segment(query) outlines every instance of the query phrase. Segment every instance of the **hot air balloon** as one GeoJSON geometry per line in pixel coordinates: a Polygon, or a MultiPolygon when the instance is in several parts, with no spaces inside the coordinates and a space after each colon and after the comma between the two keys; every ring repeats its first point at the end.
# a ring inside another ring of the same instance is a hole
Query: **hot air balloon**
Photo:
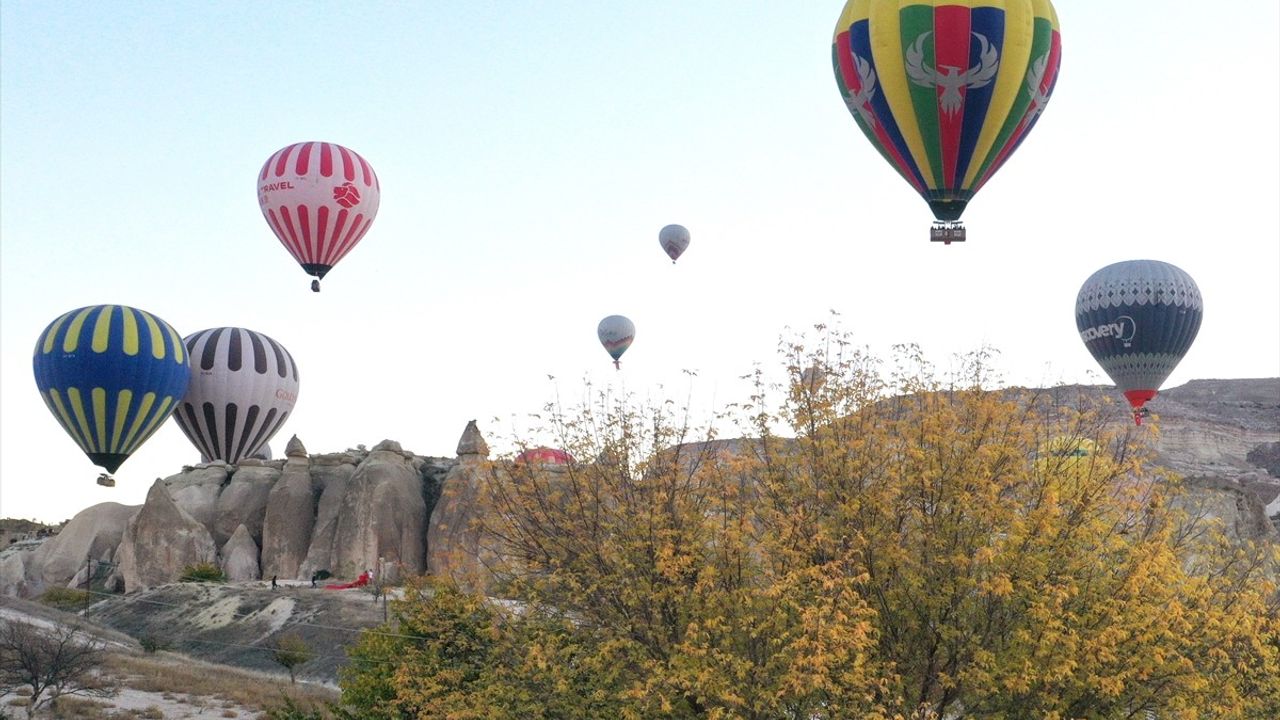
{"type": "Polygon", "coordinates": [[[548,465],[566,465],[571,464],[575,461],[570,454],[564,450],[542,446],[525,450],[518,454],[515,459],[515,463],[522,463],[548,465]]]}
{"type": "Polygon", "coordinates": [[[600,321],[597,331],[599,340],[614,361],[615,368],[620,369],[620,358],[632,344],[635,334],[635,327],[631,320],[621,315],[611,315],[600,321]]]}
{"type": "Polygon", "coordinates": [[[1153,398],[1194,341],[1202,320],[1202,299],[1196,283],[1186,272],[1171,264],[1154,260],[1131,260],[1106,266],[1089,277],[1080,289],[1075,308],[1077,329],[1088,350],[1122,391],[1132,407],[1137,424],[1147,412],[1143,404],[1153,398]]]}
{"type": "Polygon", "coordinates": [[[200,452],[204,461],[220,460],[228,464],[235,464],[258,453],[285,422],[294,408],[299,389],[298,368],[291,355],[282,345],[265,334],[239,327],[221,327],[202,330],[183,339],[191,358],[191,383],[174,417],[181,430],[200,452]]]}
{"type": "Polygon", "coordinates": [[[662,228],[659,234],[659,241],[663,250],[671,258],[673,265],[689,246],[691,239],[689,231],[683,226],[673,223],[662,228]]]}
{"type": "Polygon", "coordinates": [[[366,234],[378,211],[380,199],[380,184],[371,166],[363,157],[340,145],[321,142],[303,142],[287,146],[270,156],[258,175],[257,192],[262,213],[277,237],[308,274],[315,276],[311,286],[313,291],[319,292],[319,282],[366,234]]]}
{"type": "MultiPolygon", "coordinates": [[[[160,427],[186,392],[190,375],[187,353],[177,332],[161,319],[145,311],[122,305],[97,305],[77,309],[61,315],[42,332],[35,347],[33,366],[37,386],[52,414],[93,463],[112,473],[160,427]]],[[[98,479],[100,484],[114,485],[110,477],[98,479]]]]}
{"type": "Polygon", "coordinates": [[[880,153],[928,203],[935,216],[931,239],[947,243],[966,239],[960,218],[969,200],[1007,160],[1038,121],[1057,83],[1062,46],[1056,12],[1049,0],[1007,0],[999,4],[965,2],[938,4],[916,0],[848,0],[836,26],[833,43],[833,61],[838,87],[856,123],[880,153]]]}

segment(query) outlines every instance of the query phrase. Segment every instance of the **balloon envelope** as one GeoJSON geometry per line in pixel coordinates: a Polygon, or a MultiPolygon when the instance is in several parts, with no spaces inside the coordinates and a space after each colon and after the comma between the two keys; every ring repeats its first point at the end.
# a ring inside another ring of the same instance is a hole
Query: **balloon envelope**
{"type": "Polygon", "coordinates": [[[239,327],[222,327],[203,330],[185,337],[184,341],[191,357],[191,383],[174,417],[180,428],[206,461],[217,459],[231,465],[257,454],[283,425],[293,410],[299,391],[299,371],[291,355],[282,345],[265,334],[239,327]]]}
{"type": "Polygon", "coordinates": [[[1077,329],[1088,350],[1121,390],[1136,411],[1155,395],[1194,341],[1201,323],[1203,306],[1199,288],[1188,274],[1176,266],[1156,260],[1134,260],[1116,263],[1100,269],[1087,279],[1078,294],[1075,308],[1077,329]]]}
{"type": "Polygon", "coordinates": [[[370,164],[355,152],[336,144],[320,142],[301,142],[282,148],[268,159],[258,175],[257,192],[262,213],[277,237],[308,274],[321,279],[355,246],[368,231],[377,213],[380,201],[380,183],[370,164]]]}
{"type": "Polygon", "coordinates": [[[1035,125],[1056,86],[1061,55],[1061,41],[1056,13],[1048,0],[1007,0],[999,5],[982,3],[927,3],[914,0],[848,0],[836,26],[833,42],[833,61],[838,88],[856,123],[882,156],[927,201],[939,221],[958,221],[972,195],[1001,167],[1035,125]]]}
{"type": "Polygon", "coordinates": [[[671,259],[673,263],[683,254],[690,244],[691,238],[689,231],[681,225],[673,224],[663,227],[659,234],[659,242],[664,251],[671,259]]]}
{"type": "Polygon", "coordinates": [[[71,311],[57,318],[42,332],[35,347],[33,366],[37,387],[51,413],[93,463],[113,472],[159,428],[186,392],[190,375],[187,353],[177,332],[161,319],[145,311],[122,305],[95,305],[71,311]]]}
{"type": "Polygon", "coordinates": [[[618,361],[634,341],[635,327],[631,320],[623,316],[617,315],[611,315],[600,321],[597,331],[600,342],[615,362],[615,366],[619,365],[618,361]]]}
{"type": "Polygon", "coordinates": [[[573,458],[567,451],[546,447],[538,447],[523,451],[515,457],[515,462],[520,463],[564,465],[573,463],[573,458]]]}

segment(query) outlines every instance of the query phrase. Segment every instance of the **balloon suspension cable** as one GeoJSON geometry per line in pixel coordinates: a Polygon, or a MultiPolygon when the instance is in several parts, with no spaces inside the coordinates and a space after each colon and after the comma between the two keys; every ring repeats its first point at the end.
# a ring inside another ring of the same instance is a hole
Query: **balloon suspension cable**
{"type": "Polygon", "coordinates": [[[958,221],[934,221],[930,231],[930,238],[932,242],[941,242],[945,245],[949,245],[953,242],[966,242],[966,230],[962,222],[958,221]]]}
{"type": "Polygon", "coordinates": [[[317,293],[320,292],[320,284],[318,279],[313,279],[310,286],[312,291],[317,293]]]}

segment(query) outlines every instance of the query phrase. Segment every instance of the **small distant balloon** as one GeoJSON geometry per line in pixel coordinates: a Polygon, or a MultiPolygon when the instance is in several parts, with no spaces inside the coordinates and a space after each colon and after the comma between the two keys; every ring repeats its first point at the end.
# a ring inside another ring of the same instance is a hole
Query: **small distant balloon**
{"type": "Polygon", "coordinates": [[[660,245],[664,251],[671,259],[673,263],[685,252],[691,241],[690,232],[684,227],[677,224],[671,224],[662,228],[659,234],[660,245]]]}
{"type": "Polygon", "coordinates": [[[263,166],[258,176],[257,192],[262,213],[275,235],[308,274],[314,276],[311,290],[319,292],[319,282],[367,233],[377,213],[380,202],[380,183],[370,164],[360,155],[340,145],[322,142],[301,142],[286,147],[273,154],[263,166]]]}
{"type": "Polygon", "coordinates": [[[635,327],[631,320],[621,315],[611,315],[600,321],[597,331],[599,340],[614,361],[615,368],[620,369],[620,358],[632,344],[635,334],[635,327]]]}
{"type": "MultiPolygon", "coordinates": [[[[50,323],[37,339],[33,361],[36,384],[43,400],[60,425],[92,462],[112,474],[165,422],[187,390],[190,374],[187,354],[178,333],[162,319],[143,310],[121,305],[95,305],[67,312],[50,323]]],[[[114,486],[111,477],[99,477],[99,484],[114,486]]]]}
{"type": "Polygon", "coordinates": [[[561,449],[546,447],[538,447],[522,451],[515,458],[515,463],[520,463],[552,465],[568,465],[574,462],[573,457],[567,452],[561,449]]]}
{"type": "Polygon", "coordinates": [[[186,337],[184,341],[191,357],[191,383],[173,418],[205,462],[219,460],[230,465],[258,454],[289,418],[298,397],[299,375],[296,363],[284,346],[263,333],[236,327],[219,327],[199,331],[186,337]]]}
{"type": "Polygon", "coordinates": [[[1186,272],[1171,264],[1154,260],[1132,260],[1109,265],[1097,271],[1086,280],[1078,294],[1075,308],[1077,328],[1086,347],[1123,393],[1134,411],[1135,422],[1139,424],[1146,413],[1145,403],[1152,399],[1193,343],[1201,324],[1203,305],[1200,292],[1195,282],[1186,272]]]}

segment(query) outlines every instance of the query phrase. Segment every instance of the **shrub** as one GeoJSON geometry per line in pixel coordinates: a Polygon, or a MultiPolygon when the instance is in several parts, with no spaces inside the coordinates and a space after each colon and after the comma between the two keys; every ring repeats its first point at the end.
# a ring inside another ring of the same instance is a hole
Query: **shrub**
{"type": "Polygon", "coordinates": [[[84,607],[90,600],[92,596],[89,592],[77,589],[64,587],[56,587],[48,590],[39,598],[41,603],[63,610],[75,610],[84,607]]]}
{"type": "Polygon", "coordinates": [[[204,562],[191,565],[185,567],[179,579],[182,582],[225,582],[226,578],[224,572],[217,564],[209,562],[204,562]]]}
{"type": "Polygon", "coordinates": [[[291,683],[296,682],[296,668],[310,660],[315,655],[306,642],[298,634],[290,633],[278,638],[275,644],[273,657],[275,661],[287,669],[290,675],[291,683]]]}
{"type": "Polygon", "coordinates": [[[158,651],[169,649],[170,643],[166,640],[158,636],[147,634],[139,637],[139,644],[146,653],[154,653],[158,651]]]}

